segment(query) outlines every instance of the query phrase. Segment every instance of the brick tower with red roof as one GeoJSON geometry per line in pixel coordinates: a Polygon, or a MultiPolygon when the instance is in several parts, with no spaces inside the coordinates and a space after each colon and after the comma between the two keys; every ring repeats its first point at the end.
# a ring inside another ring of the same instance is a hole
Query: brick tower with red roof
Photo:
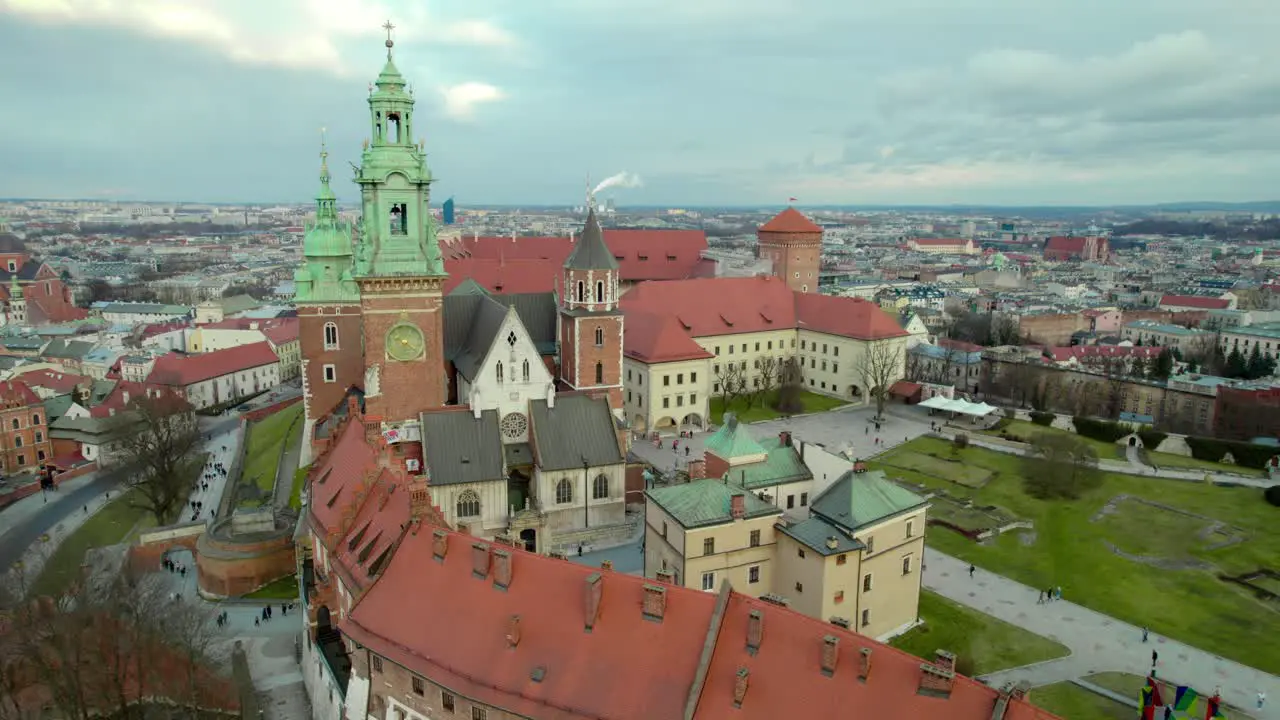
{"type": "Polygon", "coordinates": [[[563,267],[558,330],[560,353],[560,382],[571,389],[607,392],[611,409],[616,411],[622,407],[623,315],[619,305],[619,263],[604,241],[594,207],[591,207],[581,236],[563,267]]]}
{"type": "Polygon", "coordinates": [[[758,229],[758,257],[771,259],[774,275],[786,281],[789,288],[799,292],[817,292],[823,230],[793,207],[789,207],[758,229]]]}

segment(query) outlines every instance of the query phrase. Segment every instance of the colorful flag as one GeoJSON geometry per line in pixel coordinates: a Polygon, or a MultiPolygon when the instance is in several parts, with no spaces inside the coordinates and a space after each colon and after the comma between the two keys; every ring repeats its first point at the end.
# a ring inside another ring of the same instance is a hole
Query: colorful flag
{"type": "Polygon", "coordinates": [[[1152,674],[1148,676],[1147,680],[1148,686],[1151,690],[1152,694],[1152,705],[1157,707],[1162,706],[1165,704],[1162,697],[1159,685],[1152,674]]]}
{"type": "Polygon", "coordinates": [[[795,197],[789,197],[789,202],[796,202],[798,199],[795,197]]]}
{"type": "Polygon", "coordinates": [[[1220,708],[1221,700],[1219,696],[1215,695],[1207,700],[1206,717],[1205,715],[1206,720],[1212,720],[1215,718],[1227,718],[1220,708]]]}
{"type": "Polygon", "coordinates": [[[1195,690],[1187,686],[1177,686],[1173,706],[1175,710],[1190,713],[1194,712],[1195,703],[1199,697],[1195,690]]]}
{"type": "Polygon", "coordinates": [[[1141,720],[1155,720],[1155,707],[1152,701],[1151,689],[1147,687],[1140,688],[1139,699],[1139,703],[1141,710],[1141,720]]]}

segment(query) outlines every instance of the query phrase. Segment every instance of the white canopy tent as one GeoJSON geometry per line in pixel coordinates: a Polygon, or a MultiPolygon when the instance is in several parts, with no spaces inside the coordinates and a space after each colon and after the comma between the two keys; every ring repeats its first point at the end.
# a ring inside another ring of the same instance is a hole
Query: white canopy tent
{"type": "Polygon", "coordinates": [[[989,414],[998,409],[985,403],[973,403],[960,399],[947,399],[940,396],[936,396],[918,404],[930,409],[981,417],[989,414]]]}

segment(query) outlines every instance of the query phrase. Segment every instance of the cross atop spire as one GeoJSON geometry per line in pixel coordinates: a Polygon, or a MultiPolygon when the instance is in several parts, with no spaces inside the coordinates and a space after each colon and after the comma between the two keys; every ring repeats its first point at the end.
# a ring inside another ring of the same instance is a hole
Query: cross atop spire
{"type": "Polygon", "coordinates": [[[395,28],[394,24],[392,24],[390,20],[387,20],[382,27],[387,32],[387,39],[385,42],[388,54],[388,59],[390,59],[394,42],[392,38],[392,32],[395,28]]]}
{"type": "Polygon", "coordinates": [[[321,169],[321,179],[324,184],[328,184],[330,177],[327,161],[328,154],[327,149],[327,143],[326,139],[327,129],[323,127],[320,129],[321,145],[320,157],[322,162],[321,169]]]}

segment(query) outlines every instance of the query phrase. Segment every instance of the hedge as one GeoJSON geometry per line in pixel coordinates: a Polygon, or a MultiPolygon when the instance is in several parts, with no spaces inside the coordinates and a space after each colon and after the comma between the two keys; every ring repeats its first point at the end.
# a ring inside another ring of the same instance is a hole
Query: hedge
{"type": "Polygon", "coordinates": [[[1274,506],[1280,507],[1280,485],[1274,485],[1267,488],[1264,493],[1265,500],[1274,506]]]}
{"type": "Polygon", "coordinates": [[[1212,462],[1221,462],[1227,453],[1231,454],[1237,465],[1251,468],[1264,469],[1271,458],[1279,452],[1273,447],[1243,442],[1194,437],[1187,437],[1186,441],[1194,458],[1212,462]]]}
{"type": "Polygon", "coordinates": [[[1137,433],[1143,444],[1144,448],[1154,451],[1168,436],[1169,434],[1149,429],[1142,430],[1137,433]]]}
{"type": "Polygon", "coordinates": [[[1073,419],[1077,434],[1095,440],[1111,443],[1117,442],[1132,432],[1130,428],[1113,422],[1077,416],[1073,419]]]}
{"type": "Polygon", "coordinates": [[[1034,424],[1047,427],[1050,427],[1056,416],[1054,413],[1048,412],[1038,412],[1034,411],[1030,413],[1030,419],[1034,424]]]}

